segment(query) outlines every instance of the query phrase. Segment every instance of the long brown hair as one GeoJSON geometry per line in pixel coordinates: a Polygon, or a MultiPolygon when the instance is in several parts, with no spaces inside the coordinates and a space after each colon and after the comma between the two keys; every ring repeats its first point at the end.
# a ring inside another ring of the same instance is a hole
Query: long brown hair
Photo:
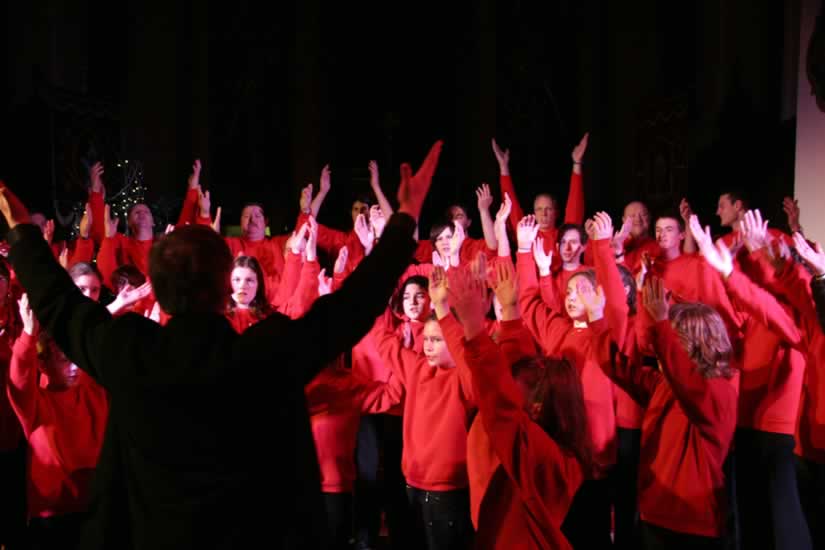
{"type": "MultiPolygon", "coordinates": [[[[235,268],[246,268],[255,272],[258,284],[255,296],[249,305],[249,308],[257,318],[263,319],[272,313],[272,308],[267,299],[265,283],[262,269],[256,258],[251,256],[240,256],[233,261],[230,273],[230,277],[235,268]]],[[[229,314],[232,315],[236,309],[236,305],[233,299],[230,299],[228,305],[229,314]]]]}
{"type": "Polygon", "coordinates": [[[669,313],[671,323],[688,355],[696,365],[700,373],[706,378],[723,377],[729,379],[735,374],[729,363],[732,348],[725,324],[719,314],[710,306],[700,303],[680,303],[671,307],[669,313]]]}
{"type": "Polygon", "coordinates": [[[585,408],[581,381],[577,371],[567,360],[552,360],[537,356],[520,359],[511,366],[514,378],[519,378],[532,388],[527,403],[528,411],[538,406],[539,411],[535,420],[549,436],[562,448],[574,455],[582,466],[586,474],[594,472],[593,450],[585,408]]]}

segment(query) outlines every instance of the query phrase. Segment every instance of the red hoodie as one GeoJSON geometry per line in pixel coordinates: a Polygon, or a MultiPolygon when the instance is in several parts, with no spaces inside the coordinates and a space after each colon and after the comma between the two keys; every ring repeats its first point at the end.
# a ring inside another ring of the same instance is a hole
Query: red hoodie
{"type": "Polygon", "coordinates": [[[478,549],[566,549],[571,547],[560,529],[573,498],[584,477],[581,466],[573,455],[562,449],[525,413],[523,398],[512,378],[508,362],[487,335],[483,332],[464,344],[464,356],[472,374],[473,384],[479,405],[479,413],[471,429],[468,441],[468,468],[470,475],[471,517],[477,530],[476,543],[478,549]]]}
{"type": "Polygon", "coordinates": [[[79,372],[76,384],[68,390],[57,392],[39,388],[37,383],[38,365],[36,338],[23,332],[15,343],[9,374],[8,397],[20,422],[29,445],[28,468],[28,517],[45,517],[85,511],[88,503],[90,482],[102,444],[108,411],[106,392],[83,372],[79,372]]]}
{"type": "Polygon", "coordinates": [[[639,511],[642,520],[673,531],[717,538],[725,528],[727,509],[723,465],[728,453],[736,424],[738,374],[731,379],[703,377],[685,351],[678,336],[667,320],[652,324],[648,318],[647,325],[652,333],[648,336],[660,361],[661,371],[641,366],[633,360],[617,360],[608,338],[602,338],[599,346],[604,372],[646,406],[642,429],[641,453],[639,469],[639,511]]]}

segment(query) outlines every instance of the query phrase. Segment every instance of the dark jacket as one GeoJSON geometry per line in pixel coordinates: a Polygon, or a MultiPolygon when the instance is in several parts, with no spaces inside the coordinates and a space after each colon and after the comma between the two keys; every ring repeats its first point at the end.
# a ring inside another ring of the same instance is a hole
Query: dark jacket
{"type": "Polygon", "coordinates": [[[823,331],[825,331],[825,279],[814,277],[811,281],[811,288],[816,307],[819,323],[823,331]]]}
{"type": "Polygon", "coordinates": [[[114,319],[103,306],[84,297],[56,261],[35,225],[19,225],[8,234],[11,262],[40,322],[70,359],[108,390],[111,408],[82,547],[127,549],[248,548],[321,548],[326,526],[316,455],[302,389],[327,362],[357,343],[385,307],[415,248],[413,218],[399,213],[390,219],[379,243],[336,293],[320,298],[305,317],[294,321],[276,313],[238,336],[221,314],[178,315],[164,327],[133,313],[114,319]]]}

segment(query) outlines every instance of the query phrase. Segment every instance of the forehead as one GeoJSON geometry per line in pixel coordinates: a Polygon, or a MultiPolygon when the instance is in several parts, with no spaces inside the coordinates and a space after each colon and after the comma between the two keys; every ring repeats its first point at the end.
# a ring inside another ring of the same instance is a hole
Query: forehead
{"type": "Polygon", "coordinates": [[[437,238],[440,239],[445,238],[449,238],[452,234],[452,227],[447,226],[441,233],[440,232],[437,238]]]}
{"type": "Polygon", "coordinates": [[[553,201],[547,195],[541,195],[535,198],[534,204],[534,208],[540,208],[553,207],[553,201]]]}
{"type": "Polygon", "coordinates": [[[449,212],[452,217],[457,217],[461,216],[466,217],[466,213],[465,211],[461,206],[457,205],[454,205],[450,207],[449,212]]]}
{"type": "Polygon", "coordinates": [[[97,276],[93,274],[85,274],[75,277],[74,281],[77,286],[92,286],[99,285],[100,282],[97,276]]]}
{"type": "Polygon", "coordinates": [[[130,214],[134,214],[140,211],[151,213],[151,212],[147,205],[143,204],[137,204],[131,209],[130,214]]]}
{"type": "Polygon", "coordinates": [[[576,274],[571,277],[568,281],[567,286],[567,291],[575,290],[579,284],[583,284],[593,289],[593,284],[585,275],[581,274],[576,274]]]}
{"type": "Polygon", "coordinates": [[[355,200],[352,205],[352,208],[355,209],[360,210],[364,209],[369,208],[368,204],[359,200],[355,200]]]}
{"type": "Polygon", "coordinates": [[[672,218],[661,218],[656,221],[656,229],[671,229],[675,228],[678,229],[679,225],[678,221],[672,218]]]}
{"type": "Polygon", "coordinates": [[[718,201],[720,205],[728,205],[732,204],[731,198],[729,194],[725,192],[725,194],[720,195],[719,200],[720,201],[718,201]]]}
{"type": "Polygon", "coordinates": [[[241,216],[252,215],[256,215],[263,216],[263,211],[261,207],[257,205],[250,205],[243,208],[241,216]]]}
{"type": "Polygon", "coordinates": [[[238,266],[233,269],[232,274],[233,276],[240,277],[257,276],[254,270],[244,266],[238,266]]]}
{"type": "Polygon", "coordinates": [[[581,240],[581,235],[577,229],[570,228],[565,231],[561,239],[562,241],[581,240]]]}
{"type": "Polygon", "coordinates": [[[628,204],[625,208],[624,212],[625,216],[644,215],[648,215],[648,209],[642,202],[635,201],[628,204]]]}
{"type": "Polygon", "coordinates": [[[433,320],[430,320],[425,323],[423,330],[423,335],[431,337],[435,336],[440,337],[442,336],[442,331],[438,322],[433,320]]]}
{"type": "Polygon", "coordinates": [[[404,289],[404,294],[412,294],[423,293],[424,289],[416,283],[408,283],[404,289]]]}

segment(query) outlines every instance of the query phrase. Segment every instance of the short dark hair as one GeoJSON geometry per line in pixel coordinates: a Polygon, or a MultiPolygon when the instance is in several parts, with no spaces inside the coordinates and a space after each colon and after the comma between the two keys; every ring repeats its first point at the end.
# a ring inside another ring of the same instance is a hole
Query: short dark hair
{"type": "Polygon", "coordinates": [[[427,292],[429,281],[424,275],[413,275],[406,278],[391,298],[390,304],[391,310],[395,315],[400,317],[404,315],[403,306],[403,296],[407,286],[414,283],[427,292]]]}
{"type": "Polygon", "coordinates": [[[434,248],[439,235],[445,230],[449,228],[452,231],[455,227],[453,222],[448,219],[441,219],[433,224],[430,229],[430,240],[434,248]]]}
{"type": "Polygon", "coordinates": [[[111,277],[112,290],[119,293],[126,285],[130,285],[135,288],[142,285],[146,282],[146,278],[144,274],[139,271],[136,267],[130,264],[123,264],[113,271],[111,277]]]}
{"type": "Polygon", "coordinates": [[[749,209],[749,204],[750,202],[748,194],[741,188],[723,188],[721,194],[720,192],[720,197],[724,195],[728,195],[731,203],[735,203],[737,201],[741,201],[744,210],[749,209]]]}
{"type": "Polygon", "coordinates": [[[573,230],[577,231],[579,233],[581,244],[584,245],[588,242],[588,236],[585,230],[581,225],[569,223],[565,223],[558,229],[557,236],[557,240],[556,244],[560,246],[562,239],[566,232],[573,230]]]}
{"type": "Polygon", "coordinates": [[[156,299],[165,312],[171,315],[194,312],[204,312],[215,313],[223,312],[229,295],[229,282],[232,263],[232,256],[228,247],[222,238],[209,227],[196,225],[190,225],[177,229],[161,238],[153,245],[150,255],[149,275],[156,299]]]}
{"type": "Polygon", "coordinates": [[[637,287],[635,279],[628,268],[622,265],[617,265],[623,286],[630,288],[627,294],[627,304],[630,315],[635,315],[637,310],[637,287]]]}
{"type": "Polygon", "coordinates": [[[679,212],[673,209],[666,209],[658,213],[655,219],[654,224],[654,229],[656,223],[661,219],[672,219],[677,221],[680,231],[684,232],[686,230],[685,223],[679,212]]]}

